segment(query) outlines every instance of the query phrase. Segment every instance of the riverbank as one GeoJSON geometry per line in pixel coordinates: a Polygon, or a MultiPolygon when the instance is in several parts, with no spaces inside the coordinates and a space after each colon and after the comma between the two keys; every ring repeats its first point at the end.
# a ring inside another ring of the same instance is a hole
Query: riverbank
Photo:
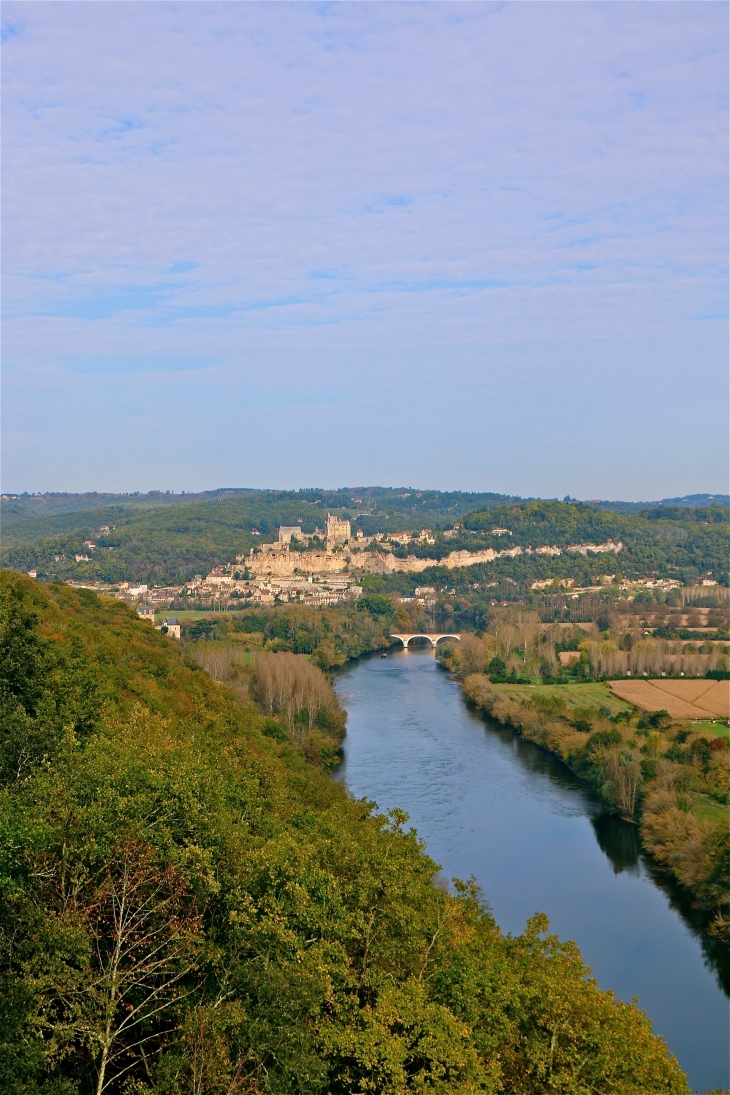
{"type": "Polygon", "coordinates": [[[730,840],[728,836],[728,740],[673,722],[662,713],[646,714],[619,701],[606,690],[605,701],[593,694],[598,686],[506,686],[492,683],[486,674],[473,673],[460,678],[464,696],[473,707],[560,758],[576,776],[587,782],[610,810],[637,825],[644,850],[690,894],[693,904],[707,916],[709,934],[730,943],[730,840]],[[584,689],[586,693],[583,705],[576,696],[584,689]]]}
{"type": "MultiPolygon", "coordinates": [[[[396,613],[390,600],[376,596],[362,596],[357,604],[315,608],[305,605],[292,604],[265,608],[243,609],[239,614],[219,613],[191,621],[183,619],[182,636],[184,644],[203,641],[235,646],[240,650],[294,653],[310,657],[313,663],[325,671],[329,671],[365,654],[385,649],[392,645],[390,634],[396,613]]],[[[407,615],[402,622],[411,624],[411,617],[407,615]]]]}
{"type": "Polygon", "coordinates": [[[335,690],[348,714],[343,763],[335,774],[357,800],[377,801],[379,811],[402,808],[430,856],[441,866],[441,880],[476,878],[502,931],[518,937],[537,909],[545,913],[559,938],[575,940],[601,988],[629,1001],[634,995],[687,1071],[694,1091],[728,1087],[727,970],[723,945],[705,934],[704,923],[668,875],[641,851],[638,827],[607,811],[587,783],[574,775],[558,757],[466,705],[457,682],[438,665],[430,649],[394,650],[385,661],[376,654],[348,664],[335,672],[335,690]]]}

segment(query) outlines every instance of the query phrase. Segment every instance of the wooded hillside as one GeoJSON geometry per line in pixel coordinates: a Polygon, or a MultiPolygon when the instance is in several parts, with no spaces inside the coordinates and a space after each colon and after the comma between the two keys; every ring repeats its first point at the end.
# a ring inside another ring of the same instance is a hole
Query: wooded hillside
{"type": "MultiPolygon", "coordinates": [[[[574,945],[549,936],[544,916],[536,916],[518,938],[503,937],[477,889],[459,882],[451,895],[434,883],[436,869],[399,813],[373,817],[372,804],[354,801],[305,759],[304,749],[287,732],[286,704],[272,699],[269,712],[215,682],[176,646],[117,602],[5,572],[2,576],[2,788],[0,798],[0,1090],[9,1093],[152,1095],[240,1093],[477,1093],[687,1092],[686,1078],[639,1010],[597,990],[574,945]]],[[[268,677],[259,694],[269,704],[274,685],[268,677]]]]}
{"type": "MultiPolygon", "coordinates": [[[[328,510],[347,518],[366,535],[432,528],[435,543],[397,545],[394,554],[441,560],[456,550],[511,549],[622,541],[619,554],[564,554],[559,557],[530,555],[488,563],[488,581],[495,577],[525,583],[551,575],[575,578],[578,584],[590,584],[591,575],[619,571],[627,577],[654,573],[690,582],[710,570],[717,581],[727,582],[728,508],[720,505],[662,507],[624,514],[581,503],[508,500],[504,496],[453,492],[400,492],[378,488],[365,490],[354,499],[351,492],[275,491],[221,492],[188,502],[145,498],[39,517],[35,507],[3,502],[3,564],[21,572],[35,567],[42,578],[108,581],[141,580],[160,585],[182,583],[267,541],[276,540],[278,525],[299,525],[306,533],[324,525],[328,510]],[[494,528],[507,528],[507,534],[492,535],[494,528]],[[96,544],[92,550],[83,545],[86,539],[96,544]],[[77,563],[76,554],[89,557],[77,563]]],[[[422,580],[435,580],[428,571],[422,580]]]]}

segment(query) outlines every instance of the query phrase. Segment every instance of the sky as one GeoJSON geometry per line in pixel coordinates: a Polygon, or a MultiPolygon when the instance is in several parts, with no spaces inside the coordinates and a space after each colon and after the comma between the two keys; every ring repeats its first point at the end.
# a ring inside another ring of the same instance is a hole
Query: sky
{"type": "Polygon", "coordinates": [[[723,2],[348,2],[5,2],[2,8],[2,207],[3,491],[55,491],[383,485],[494,491],[522,495],[641,500],[728,489],[728,5],[723,2]]]}

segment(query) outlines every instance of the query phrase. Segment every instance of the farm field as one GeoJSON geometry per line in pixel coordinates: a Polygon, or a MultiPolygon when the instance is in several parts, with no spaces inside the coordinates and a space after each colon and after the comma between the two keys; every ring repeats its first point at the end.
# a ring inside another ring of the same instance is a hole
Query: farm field
{"type": "Polygon", "coordinates": [[[508,698],[518,702],[528,697],[543,696],[553,698],[557,696],[563,699],[568,707],[578,708],[593,707],[603,707],[610,708],[612,715],[630,708],[630,704],[610,692],[608,685],[598,682],[584,684],[552,685],[545,686],[521,684],[493,684],[493,689],[508,698]]]}
{"type": "Polygon", "coordinates": [[[710,681],[703,679],[681,680],[655,680],[610,681],[609,688],[616,697],[650,711],[666,710],[672,718],[687,719],[729,718],[730,714],[730,681],[710,681]]]}

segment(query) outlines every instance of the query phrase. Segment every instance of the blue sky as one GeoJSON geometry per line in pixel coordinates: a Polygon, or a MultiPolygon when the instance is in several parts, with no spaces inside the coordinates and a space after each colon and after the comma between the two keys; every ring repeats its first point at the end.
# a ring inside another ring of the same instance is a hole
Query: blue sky
{"type": "Polygon", "coordinates": [[[3,488],[7,490],[193,490],[218,486],[413,485],[537,495],[643,499],[727,488],[728,5],[720,2],[486,3],[14,3],[3,3],[3,488]]]}

